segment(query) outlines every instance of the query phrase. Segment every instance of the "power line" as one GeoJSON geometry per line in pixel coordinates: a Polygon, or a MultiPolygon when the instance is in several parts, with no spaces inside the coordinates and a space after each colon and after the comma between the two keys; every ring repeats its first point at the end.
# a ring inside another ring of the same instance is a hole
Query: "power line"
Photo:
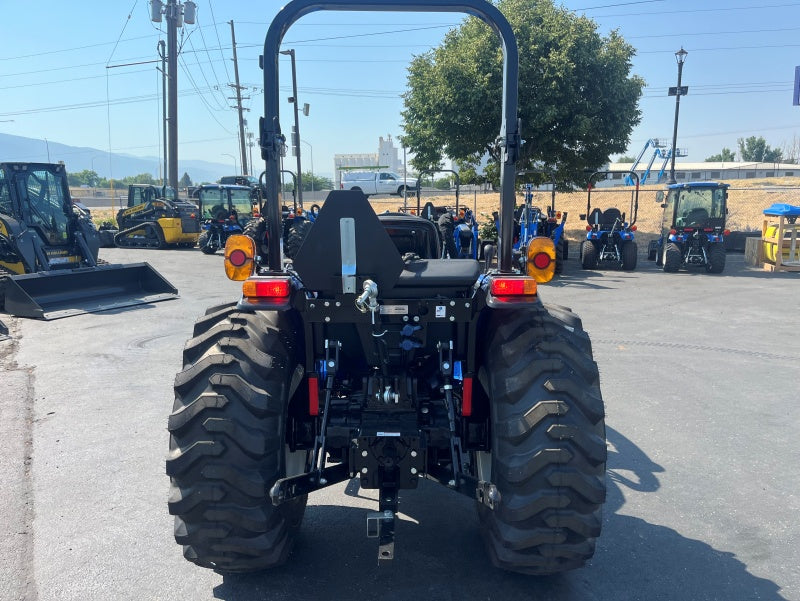
{"type": "MultiPolygon", "coordinates": [[[[218,47],[220,51],[220,55],[225,59],[226,59],[222,50],[222,46],[213,9],[213,5],[211,0],[208,0],[208,3],[212,18],[214,31],[217,38],[218,43],[218,47]]],[[[227,68],[227,65],[224,61],[223,63],[226,75],[226,80],[230,82],[231,78],[227,68]]]]}

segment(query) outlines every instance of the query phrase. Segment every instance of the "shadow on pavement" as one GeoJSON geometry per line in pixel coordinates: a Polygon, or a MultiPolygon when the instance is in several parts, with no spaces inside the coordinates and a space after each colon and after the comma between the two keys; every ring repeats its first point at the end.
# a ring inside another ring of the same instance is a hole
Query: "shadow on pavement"
{"type": "MultiPolygon", "coordinates": [[[[389,601],[471,599],[547,599],[572,600],[601,599],[684,600],[782,599],[774,582],[751,575],[734,554],[718,551],[704,542],[687,538],[670,528],[653,524],[638,518],[620,514],[627,490],[645,494],[659,489],[657,474],[663,471],[630,440],[609,427],[608,496],[603,530],[594,559],[583,569],[552,577],[536,578],[500,571],[489,564],[480,536],[474,503],[430,482],[423,482],[419,490],[402,493],[394,563],[387,567],[377,567],[377,544],[366,536],[365,512],[373,510],[331,506],[309,506],[293,552],[286,566],[258,574],[224,577],[223,583],[214,588],[214,598],[235,601],[258,599],[354,599],[389,601]]],[[[351,483],[347,492],[352,496],[356,492],[351,483]]]]}

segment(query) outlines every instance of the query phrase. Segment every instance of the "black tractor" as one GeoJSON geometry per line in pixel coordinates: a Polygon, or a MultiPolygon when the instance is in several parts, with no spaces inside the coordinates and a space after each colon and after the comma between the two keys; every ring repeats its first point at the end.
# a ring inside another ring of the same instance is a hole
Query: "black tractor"
{"type": "Polygon", "coordinates": [[[268,31],[264,50],[265,116],[260,123],[260,146],[266,163],[268,262],[259,266],[255,242],[247,235],[229,237],[225,250],[225,273],[243,283],[240,300],[208,309],[183,351],[183,369],[175,376],[175,406],[169,418],[170,446],[166,468],[172,482],[168,509],[175,517],[175,537],[189,561],[227,574],[260,570],[285,562],[302,521],[309,493],[343,481],[379,491],[378,510],[366,513],[367,536],[377,538],[379,564],[391,561],[395,554],[395,526],[398,498],[427,478],[474,500],[490,560],[500,568],[528,574],[549,574],[579,567],[593,555],[605,496],[606,441],[598,369],[580,319],[567,308],[542,303],[534,276],[515,271],[512,252],[515,166],[521,146],[517,108],[518,52],[512,29],[497,7],[483,0],[351,0],[333,3],[293,0],[279,12],[268,31]],[[377,216],[360,191],[332,191],[292,262],[281,261],[278,191],[283,139],[279,124],[278,54],[283,35],[300,16],[322,9],[445,12],[466,12],[490,24],[502,39],[504,51],[503,129],[502,192],[498,267],[485,274],[476,259],[440,260],[436,224],[413,215],[377,216]]]}
{"type": "Polygon", "coordinates": [[[650,242],[647,259],[652,260],[666,272],[676,272],[682,268],[701,268],[710,273],[720,273],[724,271],[726,260],[724,239],[730,232],[726,228],[728,184],[713,182],[690,182],[683,184],[668,185],[666,198],[661,190],[656,196],[664,211],[659,239],[650,242]]]}

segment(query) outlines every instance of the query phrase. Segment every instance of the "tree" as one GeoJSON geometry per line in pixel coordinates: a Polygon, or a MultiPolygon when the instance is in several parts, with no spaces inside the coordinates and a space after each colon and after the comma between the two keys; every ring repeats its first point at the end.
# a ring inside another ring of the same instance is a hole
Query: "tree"
{"type": "Polygon", "coordinates": [[[738,138],[739,155],[742,161],[766,162],[780,162],[782,157],[782,151],[776,148],[774,149],[770,148],[763,137],[751,136],[745,139],[743,138],[738,138]]]}
{"type": "Polygon", "coordinates": [[[634,163],[636,162],[636,158],[632,156],[624,155],[623,155],[618,158],[616,162],[619,163],[634,163]]]}
{"type": "Polygon", "coordinates": [[[91,170],[85,170],[75,173],[70,172],[67,176],[69,186],[74,187],[78,187],[82,185],[93,187],[97,187],[101,181],[101,179],[95,171],[91,170]]]}
{"type": "Polygon", "coordinates": [[[727,147],[724,147],[720,154],[708,156],[705,160],[705,162],[729,162],[735,160],[735,153],[727,147]]]}
{"type": "Polygon", "coordinates": [[[312,181],[313,183],[313,190],[317,191],[320,190],[330,190],[334,187],[331,179],[314,175],[309,171],[302,173],[302,187],[304,192],[312,190],[312,181]]]}
{"type": "MultiPolygon", "coordinates": [[[[594,21],[553,5],[552,0],[498,0],[497,5],[509,20],[516,34],[520,56],[519,114],[522,124],[521,133],[525,141],[517,167],[523,171],[536,163],[554,166],[559,184],[585,183],[584,170],[596,168],[605,163],[610,155],[625,152],[632,128],[640,122],[640,112],[637,106],[645,82],[640,77],[630,75],[633,48],[614,31],[604,38],[599,35],[594,21]]],[[[502,54],[498,37],[479,19],[468,18],[457,28],[447,34],[442,45],[415,58],[409,66],[407,91],[404,95],[405,136],[401,140],[416,153],[411,163],[418,170],[436,168],[445,156],[475,166],[488,153],[490,160],[485,172],[489,181],[497,182],[501,149],[497,137],[502,117],[502,54]]]]}
{"type": "Polygon", "coordinates": [[[192,181],[190,177],[187,172],[185,172],[179,181],[179,187],[184,188],[188,188],[188,187],[193,185],[192,181]]]}

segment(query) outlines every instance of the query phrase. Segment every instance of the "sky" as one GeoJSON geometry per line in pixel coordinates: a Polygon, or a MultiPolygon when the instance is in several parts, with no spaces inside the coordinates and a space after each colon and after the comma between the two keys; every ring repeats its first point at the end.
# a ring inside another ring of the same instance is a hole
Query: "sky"
{"type": "MultiPolygon", "coordinates": [[[[676,101],[666,91],[677,82],[676,50],[687,50],[682,79],[690,93],[681,99],[677,147],[688,150],[687,162],[699,162],[727,147],[736,152],[737,139],[762,135],[771,147],[788,149],[799,144],[800,108],[792,106],[794,69],[800,62],[800,0],[566,0],[560,5],[594,20],[601,36],[615,29],[636,49],[632,71],[647,82],[640,104],[642,121],[633,131],[626,155],[636,156],[650,138],[671,141],[676,101]]],[[[99,149],[57,159],[108,175],[108,151],[154,157],[162,156],[161,77],[157,53],[158,40],[166,40],[166,21],[152,23],[148,0],[8,2],[0,26],[0,132],[43,140],[41,154],[16,160],[46,161],[47,141],[99,149]]],[[[402,136],[402,99],[409,60],[439,45],[447,31],[461,22],[461,15],[434,13],[377,13],[323,11],[304,16],[286,32],[281,49],[295,49],[299,102],[310,104],[309,116],[300,115],[303,170],[331,177],[334,154],[377,152],[378,136],[402,136]]],[[[237,113],[233,108],[234,82],[230,20],[234,23],[239,70],[249,131],[257,135],[258,118],[263,115],[263,78],[258,63],[269,23],[284,2],[272,0],[197,0],[197,21],[179,29],[179,159],[206,160],[240,172],[237,113]]],[[[281,126],[287,137],[294,120],[291,103],[291,70],[288,56],[280,56],[281,126]]],[[[252,154],[259,174],[263,166],[254,147],[252,154]]]]}

